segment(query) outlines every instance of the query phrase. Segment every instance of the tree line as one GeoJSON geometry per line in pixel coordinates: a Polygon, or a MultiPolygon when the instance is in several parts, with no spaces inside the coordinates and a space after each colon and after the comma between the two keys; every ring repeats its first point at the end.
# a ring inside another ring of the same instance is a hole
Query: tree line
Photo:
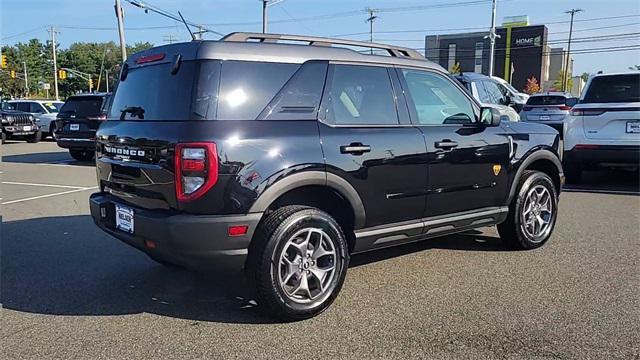
{"type": "MultiPolygon", "coordinates": [[[[32,39],[27,42],[8,45],[2,47],[2,54],[6,56],[6,67],[0,71],[0,89],[2,97],[19,97],[46,98],[45,84],[50,84],[49,97],[54,97],[54,72],[51,41],[42,42],[37,39],[32,39]],[[24,63],[26,65],[29,93],[26,92],[24,77],[24,63]],[[13,70],[16,78],[11,76],[13,70]]],[[[72,44],[67,49],[57,48],[56,52],[58,69],[67,68],[91,75],[94,90],[106,91],[107,82],[111,90],[120,71],[120,48],[115,42],[77,42],[72,44]],[[108,78],[104,75],[107,70],[108,78]]],[[[58,79],[59,96],[63,99],[70,95],[89,90],[89,82],[78,76],[74,76],[73,72],[67,72],[67,79],[58,79]]],[[[131,54],[152,47],[150,42],[141,42],[127,47],[127,53],[131,54]]]]}

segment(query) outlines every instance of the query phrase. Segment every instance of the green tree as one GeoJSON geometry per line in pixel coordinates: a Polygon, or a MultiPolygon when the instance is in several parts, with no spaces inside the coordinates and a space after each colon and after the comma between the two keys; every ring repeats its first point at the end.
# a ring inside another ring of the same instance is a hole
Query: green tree
{"type": "MultiPolygon", "coordinates": [[[[564,79],[564,71],[561,69],[558,73],[556,78],[552,86],[555,90],[560,91],[564,88],[563,87],[562,83],[564,79]]],[[[567,84],[566,91],[570,91],[572,89],[573,81],[572,76],[570,73],[567,78],[567,84]]]]}
{"type": "Polygon", "coordinates": [[[634,66],[630,66],[629,69],[629,70],[633,70],[640,71],[640,65],[632,65],[634,66]]]}

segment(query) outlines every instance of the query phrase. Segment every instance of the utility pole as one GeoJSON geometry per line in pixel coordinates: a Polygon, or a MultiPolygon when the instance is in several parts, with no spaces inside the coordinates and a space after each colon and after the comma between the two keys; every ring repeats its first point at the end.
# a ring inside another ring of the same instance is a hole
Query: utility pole
{"type": "Polygon", "coordinates": [[[121,60],[123,64],[126,60],[127,56],[126,49],[126,44],[124,32],[123,17],[122,9],[120,0],[115,0],[115,7],[116,15],[118,23],[119,38],[121,51],[121,60]]]}
{"type": "Polygon", "coordinates": [[[28,77],[26,63],[27,62],[23,61],[24,75],[25,85],[25,89],[26,95],[28,98],[29,94],[28,77]]]}
{"type": "Polygon", "coordinates": [[[50,30],[51,35],[52,47],[53,63],[54,67],[54,80],[55,96],[55,100],[59,100],[58,81],[57,56],[56,58],[56,43],[55,36],[56,32],[55,27],[51,26],[49,32],[50,30]]]}
{"type": "Polygon", "coordinates": [[[489,36],[490,42],[489,67],[489,76],[493,76],[494,69],[495,49],[495,44],[497,35],[496,34],[496,14],[497,0],[492,0],[492,14],[491,27],[489,36]]]}
{"type": "Polygon", "coordinates": [[[267,31],[267,16],[268,0],[262,0],[262,33],[266,33],[267,31]]]}
{"type": "Polygon", "coordinates": [[[571,49],[571,44],[573,24],[575,14],[583,11],[585,11],[581,9],[572,9],[564,13],[571,15],[570,28],[569,34],[568,45],[563,75],[562,91],[566,91],[568,79],[569,62],[571,49]]]}
{"type": "Polygon", "coordinates": [[[108,69],[105,69],[105,77],[106,91],[108,94],[109,90],[109,80],[108,69]]]}
{"type": "MultiPolygon", "coordinates": [[[[370,26],[370,42],[373,43],[374,23],[378,16],[375,15],[376,9],[369,8],[365,9],[369,14],[369,18],[364,22],[369,22],[370,26]]],[[[373,48],[370,48],[370,54],[373,54],[373,48]]]]}

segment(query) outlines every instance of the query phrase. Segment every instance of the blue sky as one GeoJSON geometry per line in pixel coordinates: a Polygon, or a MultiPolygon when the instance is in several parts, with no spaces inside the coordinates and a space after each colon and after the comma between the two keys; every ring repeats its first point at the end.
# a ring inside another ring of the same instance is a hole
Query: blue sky
{"type": "MultiPolygon", "coordinates": [[[[446,29],[473,28],[488,28],[490,24],[491,2],[463,0],[424,0],[420,1],[386,0],[286,0],[269,8],[270,32],[309,34],[327,36],[368,32],[364,8],[368,7],[380,9],[426,5],[436,5],[428,9],[404,11],[381,12],[375,24],[376,40],[412,47],[424,47],[424,35],[459,32],[446,29]],[[426,30],[417,32],[387,33],[383,31],[426,30]],[[460,2],[467,3],[456,6],[449,5],[460,2]]],[[[1,10],[0,43],[11,44],[35,37],[45,41],[49,36],[45,29],[49,24],[59,27],[58,42],[64,47],[75,41],[118,41],[112,0],[2,0],[1,10]]],[[[498,25],[505,16],[528,15],[532,24],[548,24],[550,40],[566,40],[569,23],[555,23],[566,21],[570,17],[563,12],[576,7],[586,10],[576,16],[576,20],[588,20],[574,23],[574,39],[613,34],[632,33],[631,37],[606,41],[574,43],[572,49],[584,49],[620,46],[640,45],[640,0],[498,0],[498,25]],[[588,19],[616,16],[620,17],[615,19],[593,20],[588,19]]],[[[149,0],[147,3],[172,12],[180,10],[187,19],[195,23],[202,23],[222,33],[237,31],[261,31],[261,4],[260,0],[149,0]]],[[[183,26],[153,13],[148,14],[122,0],[126,15],[125,22],[127,42],[147,41],[157,44],[164,43],[169,36],[184,41],[190,39],[183,26]]],[[[640,50],[632,51],[574,55],[574,73],[604,71],[609,72],[626,70],[628,66],[640,64],[640,50]]],[[[358,34],[345,37],[363,40],[369,39],[367,34],[358,34]]],[[[205,36],[213,40],[217,36],[205,36]]]]}

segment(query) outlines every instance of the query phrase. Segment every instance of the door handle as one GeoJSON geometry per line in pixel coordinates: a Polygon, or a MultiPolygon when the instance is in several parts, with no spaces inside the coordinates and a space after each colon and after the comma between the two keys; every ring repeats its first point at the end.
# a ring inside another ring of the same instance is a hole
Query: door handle
{"type": "Polygon", "coordinates": [[[343,154],[347,154],[360,155],[366,152],[370,152],[372,148],[368,145],[364,145],[360,143],[350,143],[352,144],[340,146],[340,152],[343,154]]]}
{"type": "Polygon", "coordinates": [[[445,150],[448,149],[454,148],[458,146],[458,143],[454,141],[452,141],[448,139],[444,139],[444,140],[439,141],[434,144],[436,148],[445,149],[445,150]]]}

